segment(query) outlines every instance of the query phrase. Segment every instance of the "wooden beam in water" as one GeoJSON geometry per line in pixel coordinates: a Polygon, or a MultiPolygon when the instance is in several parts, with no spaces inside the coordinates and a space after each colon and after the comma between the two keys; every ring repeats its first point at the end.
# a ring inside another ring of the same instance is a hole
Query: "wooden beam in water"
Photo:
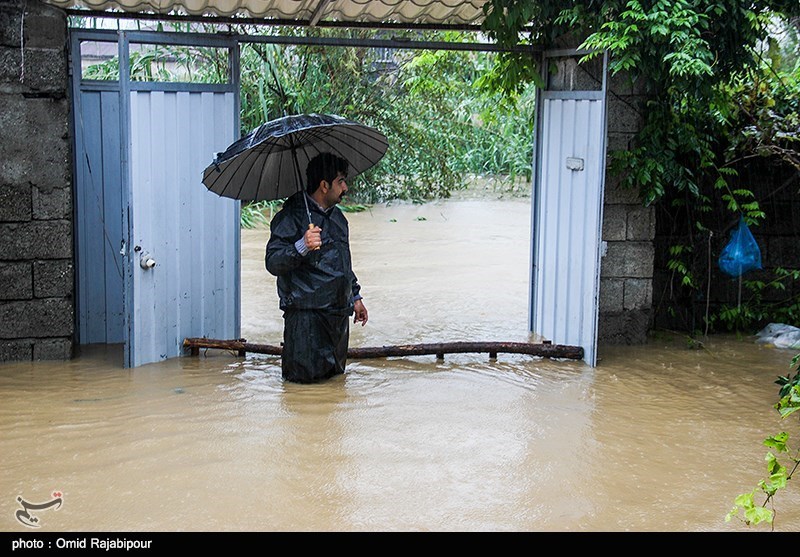
{"type": "MultiPolygon", "coordinates": [[[[444,359],[444,353],[488,353],[491,359],[495,359],[498,353],[516,353],[548,358],[582,360],[584,355],[583,348],[579,346],[553,344],[547,340],[541,343],[503,342],[452,342],[420,344],[393,345],[373,347],[348,348],[348,359],[361,359],[429,355],[436,355],[437,359],[444,359]]],[[[282,346],[248,343],[245,339],[231,340],[223,340],[203,338],[185,338],[184,348],[190,350],[192,355],[198,355],[201,348],[207,348],[234,351],[242,357],[248,352],[275,355],[282,355],[282,346]]]]}

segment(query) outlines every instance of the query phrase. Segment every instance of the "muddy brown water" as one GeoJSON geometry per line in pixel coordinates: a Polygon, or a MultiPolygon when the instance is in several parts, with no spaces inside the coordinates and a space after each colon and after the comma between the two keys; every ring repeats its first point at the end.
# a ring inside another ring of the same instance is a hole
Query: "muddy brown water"
{"type": "MultiPolygon", "coordinates": [[[[0,530],[31,532],[16,517],[19,495],[29,502],[46,503],[55,491],[62,493],[62,507],[35,511],[41,531],[446,531],[668,532],[766,530],[724,520],[736,495],[753,489],[765,473],[763,438],[783,430],[797,431],[796,422],[782,421],[774,409],[777,376],[789,373],[793,352],[755,344],[752,338],[711,337],[702,349],[691,349],[681,337],[660,335],[643,347],[600,347],[598,366],[510,354],[465,354],[349,361],[347,374],[320,385],[293,385],[280,380],[280,358],[261,354],[238,355],[212,350],[134,369],[123,369],[120,346],[90,346],[72,361],[0,364],[0,530]]],[[[536,341],[527,330],[530,202],[511,198],[374,206],[368,211],[349,214],[354,262],[370,316],[368,325],[351,329],[351,346],[461,341],[536,341]]],[[[242,231],[242,336],[252,343],[280,344],[282,328],[274,281],[262,267],[267,230],[242,231]]],[[[775,531],[800,530],[800,490],[795,483],[778,495],[775,531]]]]}

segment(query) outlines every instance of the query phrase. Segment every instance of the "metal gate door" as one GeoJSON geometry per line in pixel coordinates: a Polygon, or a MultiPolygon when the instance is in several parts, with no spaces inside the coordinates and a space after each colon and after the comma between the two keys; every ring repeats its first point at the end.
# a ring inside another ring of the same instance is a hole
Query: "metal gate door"
{"type": "MultiPolygon", "coordinates": [[[[551,83],[541,92],[538,99],[534,165],[534,181],[532,207],[532,257],[530,331],[557,343],[581,346],[584,350],[584,360],[591,366],[596,365],[596,350],[600,272],[603,195],[605,168],[605,133],[606,62],[604,58],[599,90],[566,90],[564,78],[557,84],[558,90],[551,83]]],[[[545,54],[545,63],[559,57],[574,61],[579,53],[562,51],[545,54]]]]}
{"type": "Polygon", "coordinates": [[[238,50],[234,42],[224,38],[141,32],[108,33],[83,31],[72,33],[73,80],[78,82],[75,107],[77,180],[76,193],[87,201],[76,204],[78,228],[78,295],[80,343],[125,341],[124,367],[133,367],[181,355],[185,337],[238,338],[240,325],[240,202],[222,198],[208,191],[201,181],[202,172],[217,151],[223,151],[238,135],[238,50]],[[196,44],[227,49],[230,54],[230,79],[224,84],[130,81],[130,45],[134,44],[196,44]],[[97,83],[83,78],[79,55],[82,41],[95,40],[118,42],[119,81],[97,83]],[[105,90],[109,107],[116,104],[118,112],[95,109],[92,100],[98,93],[92,89],[105,90]],[[94,334],[90,321],[100,317],[113,324],[113,335],[94,334]],[[107,284],[105,298],[115,300],[112,307],[92,294],[107,284]],[[98,156],[102,164],[91,165],[91,159],[98,156]],[[120,305],[122,309],[119,319],[115,310],[120,305]]]}
{"type": "Polygon", "coordinates": [[[76,332],[79,344],[114,344],[124,342],[123,277],[123,258],[120,252],[123,236],[121,187],[122,178],[120,125],[120,95],[114,84],[100,82],[81,86],[73,96],[74,129],[76,162],[75,169],[75,201],[76,303],[76,332]]]}

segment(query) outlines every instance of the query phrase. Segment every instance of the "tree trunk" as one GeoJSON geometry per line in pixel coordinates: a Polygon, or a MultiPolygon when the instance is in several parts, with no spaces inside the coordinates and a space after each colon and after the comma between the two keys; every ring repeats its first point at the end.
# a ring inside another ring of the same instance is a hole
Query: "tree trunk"
{"type": "MultiPolygon", "coordinates": [[[[425,344],[393,345],[373,347],[349,348],[347,358],[360,359],[424,355],[436,355],[438,359],[444,359],[444,353],[488,353],[491,358],[496,358],[499,352],[525,354],[542,357],[581,360],[584,354],[582,346],[556,345],[546,341],[542,343],[499,342],[450,342],[425,344]]],[[[235,351],[243,357],[247,352],[279,355],[283,352],[281,346],[248,343],[244,339],[234,340],[221,340],[202,338],[185,338],[183,347],[191,350],[192,355],[198,355],[201,348],[209,348],[235,351]]]]}

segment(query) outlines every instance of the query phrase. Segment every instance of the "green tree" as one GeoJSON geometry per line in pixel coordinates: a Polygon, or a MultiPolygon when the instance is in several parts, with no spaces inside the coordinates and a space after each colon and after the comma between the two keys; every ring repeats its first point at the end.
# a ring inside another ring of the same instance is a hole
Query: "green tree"
{"type": "MultiPolygon", "coordinates": [[[[314,112],[334,113],[379,128],[389,137],[390,149],[380,164],[357,178],[352,185],[351,198],[360,203],[384,202],[398,199],[422,202],[430,199],[445,198],[466,185],[465,175],[475,174],[501,176],[505,182],[512,183],[519,177],[529,182],[531,169],[534,87],[526,88],[518,103],[497,109],[501,94],[476,90],[475,83],[491,65],[491,53],[451,50],[380,50],[364,47],[339,48],[308,45],[274,45],[254,41],[242,47],[242,133],[246,132],[263,122],[287,114],[314,112]]],[[[281,29],[241,28],[239,34],[279,33],[283,35],[301,34],[305,37],[366,39],[381,38],[380,32],[372,30],[281,29]]],[[[415,32],[408,37],[418,40],[457,42],[467,39],[463,33],[443,32],[415,32]]]]}

